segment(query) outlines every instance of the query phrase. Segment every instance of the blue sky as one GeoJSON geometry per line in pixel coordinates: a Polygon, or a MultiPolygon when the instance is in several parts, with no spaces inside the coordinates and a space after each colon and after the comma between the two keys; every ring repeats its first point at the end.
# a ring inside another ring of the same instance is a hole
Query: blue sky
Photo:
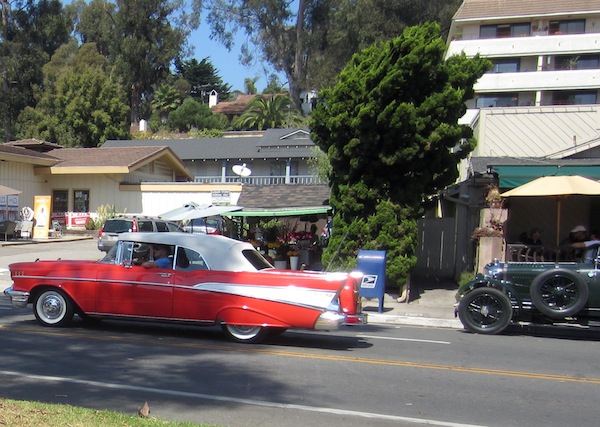
{"type": "MultiPolygon", "coordinates": [[[[250,78],[259,77],[256,86],[259,93],[266,87],[268,75],[266,77],[259,62],[249,68],[240,64],[239,60],[240,48],[244,39],[244,35],[238,35],[234,46],[230,52],[218,42],[210,39],[210,27],[204,21],[198,30],[194,31],[189,39],[189,43],[194,46],[194,58],[200,61],[207,57],[214,67],[224,83],[231,85],[232,90],[244,91],[244,82],[245,78],[250,78]]],[[[285,84],[286,80],[284,75],[280,75],[280,82],[285,84]]]]}

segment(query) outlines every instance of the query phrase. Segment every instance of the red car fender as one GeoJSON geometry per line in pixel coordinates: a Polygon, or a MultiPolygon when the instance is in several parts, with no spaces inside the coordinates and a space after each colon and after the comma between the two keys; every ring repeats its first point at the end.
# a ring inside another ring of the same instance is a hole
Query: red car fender
{"type": "Polygon", "coordinates": [[[217,315],[217,323],[225,323],[235,325],[272,327],[285,328],[295,327],[262,312],[244,305],[243,307],[228,307],[221,309],[217,315]]]}
{"type": "MultiPolygon", "coordinates": [[[[360,314],[362,310],[359,288],[362,277],[362,273],[354,272],[349,274],[347,279],[341,289],[339,294],[340,304],[340,309],[343,314],[350,316],[360,314]]],[[[348,323],[352,323],[352,318],[348,319],[348,323]]]]}

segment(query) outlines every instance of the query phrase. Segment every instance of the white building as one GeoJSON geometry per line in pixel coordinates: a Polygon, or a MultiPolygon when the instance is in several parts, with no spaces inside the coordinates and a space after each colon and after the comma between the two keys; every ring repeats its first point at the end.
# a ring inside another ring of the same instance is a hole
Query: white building
{"type": "MultiPolygon", "coordinates": [[[[600,124],[600,0],[563,0],[550,2],[542,0],[465,0],[455,15],[450,29],[447,56],[463,53],[470,57],[478,54],[491,60],[494,66],[475,84],[476,97],[468,103],[469,111],[463,119],[474,128],[479,143],[472,157],[506,157],[559,159],[592,148],[589,144],[598,140],[600,124]]],[[[468,170],[463,170],[463,178],[467,177],[468,170]]]]}

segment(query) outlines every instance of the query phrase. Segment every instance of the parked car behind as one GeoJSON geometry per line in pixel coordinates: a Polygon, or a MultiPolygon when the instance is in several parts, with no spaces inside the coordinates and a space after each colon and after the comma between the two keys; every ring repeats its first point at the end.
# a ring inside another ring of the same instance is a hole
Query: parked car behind
{"type": "Polygon", "coordinates": [[[122,233],[113,247],[101,261],[42,261],[13,263],[9,267],[13,284],[4,292],[12,301],[13,307],[24,308],[31,303],[37,322],[45,326],[66,326],[76,313],[85,318],[114,318],[137,320],[186,322],[200,326],[220,325],[225,335],[233,341],[248,343],[259,342],[271,334],[279,334],[290,328],[321,330],[337,329],[343,325],[364,324],[368,318],[361,311],[359,289],[362,273],[330,273],[277,270],[249,243],[235,240],[222,236],[185,233],[122,233]],[[145,262],[152,259],[154,249],[157,245],[168,254],[171,262],[167,268],[149,267],[145,262]]]}
{"type": "Polygon", "coordinates": [[[178,224],[158,218],[134,215],[133,216],[126,215],[107,219],[98,234],[97,246],[99,250],[107,252],[113,247],[118,238],[119,234],[126,232],[180,232],[184,231],[178,224]]]}
{"type": "Polygon", "coordinates": [[[209,217],[205,217],[192,219],[183,227],[186,232],[200,234],[218,234],[230,237],[231,224],[231,220],[229,220],[220,216],[213,216],[209,217]]]}
{"type": "Polygon", "coordinates": [[[456,295],[455,311],[466,329],[474,333],[495,334],[500,333],[511,323],[526,322],[550,324],[559,323],[572,323],[580,325],[588,325],[594,321],[600,326],[600,317],[600,260],[597,247],[592,261],[572,262],[495,262],[486,265],[482,274],[478,274],[475,279],[460,287],[456,295]]]}

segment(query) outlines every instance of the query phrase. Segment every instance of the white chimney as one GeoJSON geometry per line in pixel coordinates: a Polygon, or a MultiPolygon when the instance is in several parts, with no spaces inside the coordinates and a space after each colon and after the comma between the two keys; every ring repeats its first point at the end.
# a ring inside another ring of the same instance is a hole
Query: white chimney
{"type": "Polygon", "coordinates": [[[209,108],[211,108],[217,105],[218,101],[218,93],[214,89],[210,92],[209,99],[209,108]]]}

